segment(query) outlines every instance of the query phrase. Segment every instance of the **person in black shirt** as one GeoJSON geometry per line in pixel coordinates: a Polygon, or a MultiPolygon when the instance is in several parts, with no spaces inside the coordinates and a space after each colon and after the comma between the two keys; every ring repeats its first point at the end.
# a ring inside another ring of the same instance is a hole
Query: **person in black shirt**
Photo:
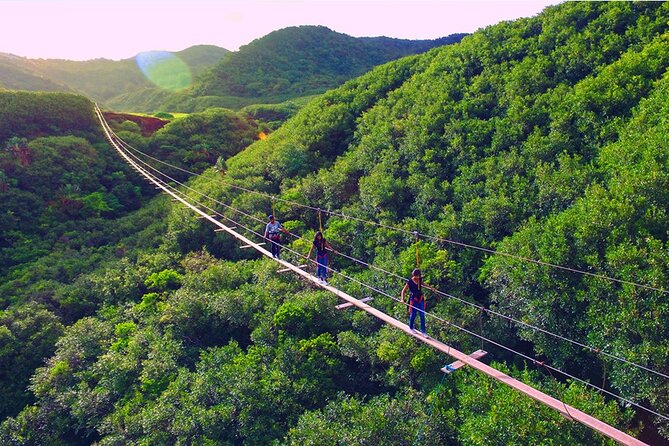
{"type": "Polygon", "coordinates": [[[425,325],[425,298],[422,290],[423,286],[431,289],[433,288],[425,286],[422,282],[421,270],[417,268],[413,270],[411,278],[407,280],[405,285],[401,292],[402,303],[405,301],[405,294],[407,290],[410,292],[409,301],[409,310],[410,314],[409,321],[409,327],[412,332],[416,332],[413,327],[417,313],[420,317],[421,329],[423,336],[427,337],[425,325]]]}
{"type": "Polygon", "coordinates": [[[313,242],[306,259],[309,260],[314,247],[316,251],[317,276],[323,285],[327,285],[327,273],[328,255],[327,251],[328,249],[334,253],[334,250],[323,236],[322,231],[317,231],[313,242]]]}

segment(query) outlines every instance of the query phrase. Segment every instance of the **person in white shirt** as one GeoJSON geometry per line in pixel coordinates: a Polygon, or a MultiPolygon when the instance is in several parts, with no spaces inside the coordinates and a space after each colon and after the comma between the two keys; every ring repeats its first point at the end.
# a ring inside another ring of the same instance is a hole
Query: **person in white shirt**
{"type": "Polygon", "coordinates": [[[266,226],[264,237],[271,245],[271,252],[273,257],[280,260],[281,242],[280,232],[289,233],[281,224],[281,223],[275,220],[274,216],[271,214],[267,217],[269,218],[269,222],[266,226]]]}

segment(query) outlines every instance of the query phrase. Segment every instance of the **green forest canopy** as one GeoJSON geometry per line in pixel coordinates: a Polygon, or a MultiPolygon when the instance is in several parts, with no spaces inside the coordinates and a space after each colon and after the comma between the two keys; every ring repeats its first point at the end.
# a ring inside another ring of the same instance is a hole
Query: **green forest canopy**
{"type": "MultiPolygon", "coordinates": [[[[225,177],[210,168],[188,185],[263,220],[272,207],[287,228],[308,238],[320,224],[314,212],[224,186],[230,182],[290,200],[436,237],[420,243],[421,265],[430,284],[450,294],[658,370],[667,370],[667,293],[563,272],[505,256],[486,255],[443,242],[446,238],[667,290],[667,108],[669,91],[667,30],[669,11],[666,3],[576,3],[550,7],[537,17],[488,27],[453,45],[386,64],[315,99],[268,137],[225,160],[225,177]]],[[[2,316],[2,337],[12,342],[0,360],[13,362],[39,339],[50,340],[62,333],[56,345],[42,342],[46,364],[35,369],[24,409],[8,408],[0,432],[2,442],[24,444],[349,444],[353,443],[412,444],[420,439],[438,444],[608,444],[607,440],[464,368],[445,379],[439,371],[445,358],[357,311],[335,312],[333,295],[306,286],[294,277],[275,274],[275,264],[244,252],[183,209],[160,199],[118,221],[131,248],[99,268],[57,284],[57,272],[43,273],[58,298],[73,304],[90,301],[95,307],[65,320],[36,289],[13,297],[2,316]],[[152,220],[137,237],[130,227],[152,220]]],[[[605,372],[607,389],[667,414],[667,382],[643,371],[486,315],[439,295],[428,294],[428,311],[599,385],[605,372]]],[[[666,443],[666,421],[619,405],[575,381],[554,381],[541,370],[487,344],[494,365],[652,444],[666,443]]],[[[414,238],[385,227],[329,215],[324,222],[326,236],[336,249],[404,277],[415,265],[414,238]]],[[[397,295],[403,283],[337,256],[336,268],[359,280],[397,295]]],[[[479,341],[430,319],[429,334],[466,351],[480,348],[479,341]]],[[[379,295],[373,304],[402,319],[406,309],[379,295]]],[[[334,276],[333,283],[356,296],[363,292],[357,285],[334,276]]],[[[228,213],[261,231],[262,222],[228,213]]],[[[137,146],[151,150],[151,142],[136,135],[137,146]]],[[[307,243],[297,240],[290,247],[306,253],[307,243]]],[[[15,383],[15,376],[2,376],[7,385],[15,383]]]]}

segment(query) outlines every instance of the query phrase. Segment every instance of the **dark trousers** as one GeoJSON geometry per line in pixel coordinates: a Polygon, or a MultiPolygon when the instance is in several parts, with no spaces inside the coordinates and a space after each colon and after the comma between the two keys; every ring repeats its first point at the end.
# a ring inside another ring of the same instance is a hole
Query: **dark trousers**
{"type": "Polygon", "coordinates": [[[271,248],[271,252],[274,257],[279,257],[281,249],[281,244],[280,237],[277,233],[277,235],[270,235],[269,240],[270,240],[271,248]]]}

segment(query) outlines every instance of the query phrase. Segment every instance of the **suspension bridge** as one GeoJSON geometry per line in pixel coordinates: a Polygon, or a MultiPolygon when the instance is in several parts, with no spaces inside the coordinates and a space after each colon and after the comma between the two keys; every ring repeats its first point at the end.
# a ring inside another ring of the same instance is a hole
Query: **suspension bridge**
{"type": "Polygon", "coordinates": [[[463,366],[468,366],[516,390],[540,403],[557,411],[565,417],[586,426],[623,445],[642,446],[647,444],[618,429],[524,383],[478,360],[483,352],[478,351],[469,355],[435,339],[423,335],[410,329],[408,325],[373,307],[361,299],[356,298],[332,285],[325,285],[319,282],[318,278],[305,271],[298,266],[284,260],[273,258],[271,252],[264,248],[262,243],[257,243],[237,231],[233,220],[231,225],[224,224],[216,215],[212,215],[212,210],[183,194],[151,170],[156,171],[127,150],[123,142],[114,133],[96,103],[95,111],[105,135],[112,146],[127,163],[144,178],[175,201],[190,209],[198,218],[206,220],[215,226],[215,231],[224,232],[237,239],[246,247],[252,248],[261,254],[280,264],[284,270],[293,272],[304,279],[332,293],[349,304],[402,331],[407,335],[457,360],[445,369],[449,372],[463,366]]]}

